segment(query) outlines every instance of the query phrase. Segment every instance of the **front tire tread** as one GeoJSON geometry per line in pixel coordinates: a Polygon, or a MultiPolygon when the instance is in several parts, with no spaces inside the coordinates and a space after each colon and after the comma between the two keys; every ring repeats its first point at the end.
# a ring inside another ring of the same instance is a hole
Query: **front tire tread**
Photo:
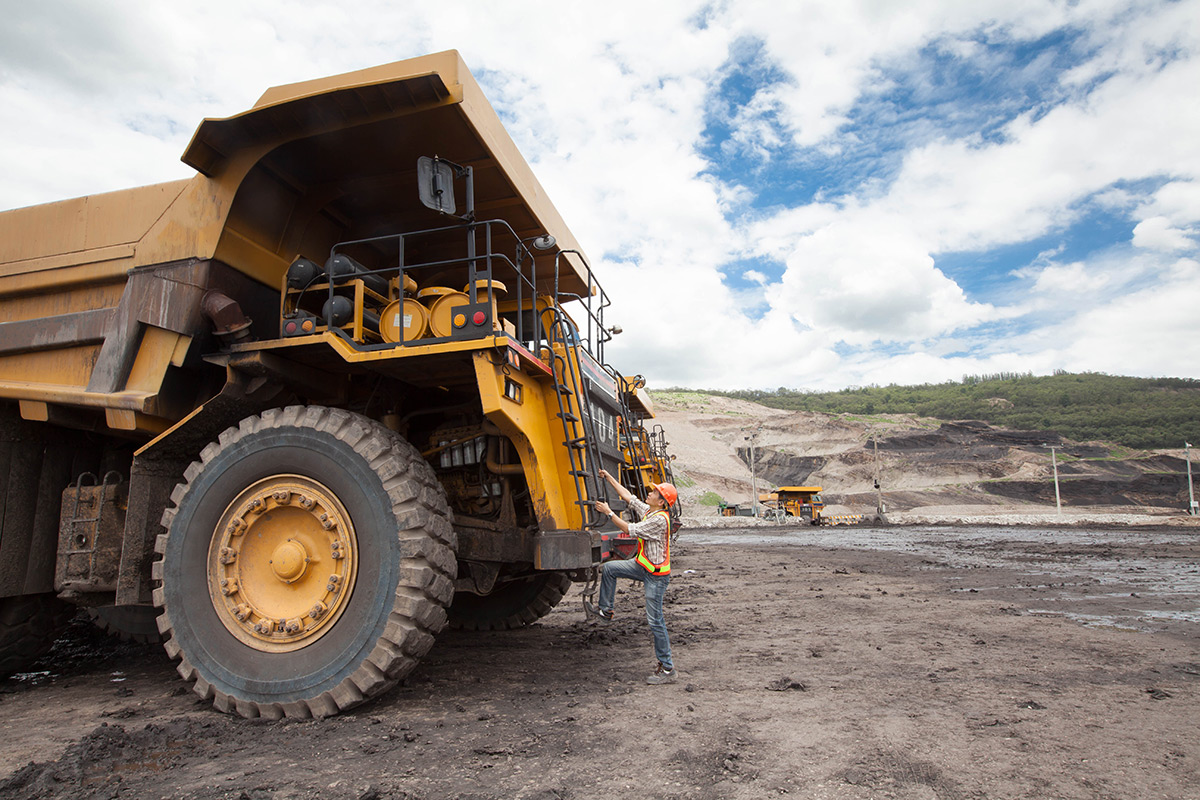
{"type": "MultiPolygon", "coordinates": [[[[200,697],[213,702],[214,707],[249,718],[329,717],[388,691],[418,664],[448,620],[444,606],[451,601],[457,564],[454,553],[456,541],[443,491],[433,472],[417,450],[382,425],[341,409],[313,406],[290,406],[247,418],[223,431],[184,472],[184,480],[171,494],[172,505],[163,513],[162,522],[169,532],[156,538],[155,551],[162,557],[167,551],[171,527],[190,486],[217,456],[246,437],[269,429],[306,428],[329,434],[353,448],[373,470],[387,493],[397,524],[400,547],[401,569],[388,624],[367,657],[334,688],[308,699],[283,703],[268,703],[232,697],[212,686],[182,653],[172,634],[172,628],[161,585],[154,590],[154,602],[163,612],[157,620],[169,656],[180,659],[178,671],[200,697]]],[[[161,560],[155,564],[160,581],[162,574],[161,560]]]]}

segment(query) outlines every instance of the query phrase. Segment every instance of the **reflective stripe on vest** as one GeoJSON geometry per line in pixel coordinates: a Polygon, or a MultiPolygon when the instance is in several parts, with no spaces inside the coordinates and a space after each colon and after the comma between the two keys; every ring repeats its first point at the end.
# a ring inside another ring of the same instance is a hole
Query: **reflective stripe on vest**
{"type": "Polygon", "coordinates": [[[639,537],[635,561],[651,574],[658,576],[670,574],[670,520],[669,513],[663,509],[647,515],[647,520],[656,514],[662,514],[666,519],[667,524],[663,542],[664,546],[664,560],[659,564],[653,564],[646,555],[644,548],[644,540],[639,537]]]}

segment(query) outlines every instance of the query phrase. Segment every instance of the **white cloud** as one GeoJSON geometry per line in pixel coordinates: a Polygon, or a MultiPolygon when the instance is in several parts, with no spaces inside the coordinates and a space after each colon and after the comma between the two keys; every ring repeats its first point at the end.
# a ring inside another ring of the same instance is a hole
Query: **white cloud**
{"type": "Polygon", "coordinates": [[[1172,263],[1165,282],[1146,289],[1132,292],[1097,308],[1087,309],[1044,332],[1043,338],[1054,341],[1062,368],[1072,371],[1100,371],[1109,373],[1154,376],[1174,376],[1195,374],[1188,365],[1200,359],[1200,338],[1196,337],[1197,319],[1196,309],[1200,307],[1200,263],[1189,258],[1172,263]]]}
{"type": "Polygon", "coordinates": [[[1186,225],[1190,223],[1200,222],[1200,179],[1193,180],[1175,180],[1164,185],[1155,192],[1153,196],[1139,211],[1144,217],[1159,216],[1166,218],[1173,225],[1186,225]]]}
{"type": "Polygon", "coordinates": [[[1175,252],[1196,248],[1196,241],[1190,237],[1194,234],[1190,230],[1173,227],[1168,217],[1156,216],[1141,221],[1133,229],[1133,242],[1134,246],[1148,249],[1175,252]]]}

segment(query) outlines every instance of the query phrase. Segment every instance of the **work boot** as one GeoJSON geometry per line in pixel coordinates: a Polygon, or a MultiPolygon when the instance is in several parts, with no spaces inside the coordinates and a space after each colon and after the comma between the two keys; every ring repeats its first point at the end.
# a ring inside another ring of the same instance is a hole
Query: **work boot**
{"type": "Polygon", "coordinates": [[[654,673],[646,678],[646,684],[656,685],[670,683],[674,683],[676,676],[676,671],[674,668],[667,670],[661,662],[659,662],[654,673]]]}
{"type": "Polygon", "coordinates": [[[608,624],[612,622],[615,614],[610,610],[606,611],[597,607],[587,600],[584,600],[585,615],[589,618],[593,618],[603,624],[608,624]]]}

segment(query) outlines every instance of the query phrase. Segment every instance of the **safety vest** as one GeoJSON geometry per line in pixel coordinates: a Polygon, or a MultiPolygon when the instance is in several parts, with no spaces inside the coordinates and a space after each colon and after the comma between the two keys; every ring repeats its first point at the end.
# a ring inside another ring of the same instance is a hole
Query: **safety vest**
{"type": "Polygon", "coordinates": [[[651,574],[657,576],[668,575],[670,571],[670,520],[669,513],[664,510],[659,510],[647,515],[646,519],[655,514],[662,514],[666,519],[667,524],[664,536],[664,557],[661,563],[655,564],[646,556],[644,548],[644,540],[639,537],[635,561],[651,574]]]}

